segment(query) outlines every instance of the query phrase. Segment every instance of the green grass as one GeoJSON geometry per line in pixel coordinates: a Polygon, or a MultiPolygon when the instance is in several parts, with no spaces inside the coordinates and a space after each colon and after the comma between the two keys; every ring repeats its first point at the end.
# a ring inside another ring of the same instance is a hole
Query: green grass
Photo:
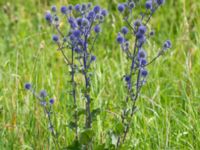
{"type": "MultiPolygon", "coordinates": [[[[54,122],[59,133],[59,143],[65,146],[71,143],[73,139],[73,132],[65,126],[70,118],[70,110],[66,110],[66,104],[70,104],[70,97],[65,93],[68,86],[67,79],[68,69],[65,64],[61,55],[56,49],[51,40],[51,35],[52,31],[46,24],[43,18],[45,10],[49,9],[52,4],[59,6],[63,4],[81,2],[78,0],[62,0],[58,1],[54,0],[1,0],[0,3],[0,110],[0,149],[51,149],[55,149],[51,136],[47,128],[47,123],[42,109],[35,98],[23,89],[24,82],[30,81],[35,84],[37,90],[44,88],[48,91],[50,95],[56,98],[54,109],[54,122]]],[[[172,40],[173,48],[163,57],[148,68],[150,72],[146,86],[142,89],[142,93],[137,103],[138,110],[133,120],[130,132],[128,136],[127,143],[131,149],[155,150],[159,149],[172,150],[198,150],[200,147],[200,82],[199,78],[200,70],[200,19],[200,1],[196,0],[178,0],[174,1],[167,1],[165,5],[157,12],[151,22],[151,26],[156,30],[156,36],[149,46],[148,51],[149,56],[153,56],[157,48],[168,38],[172,40]]],[[[93,86],[91,95],[94,99],[93,108],[101,107],[102,111],[93,127],[96,132],[95,141],[102,143],[106,143],[108,138],[108,133],[115,125],[113,123],[120,114],[119,109],[120,101],[124,99],[125,93],[121,79],[127,69],[125,57],[121,51],[119,46],[115,41],[116,35],[123,23],[121,18],[116,11],[117,0],[100,0],[100,4],[108,9],[110,13],[103,30],[102,35],[97,42],[95,53],[98,57],[97,61],[93,68],[96,72],[92,82],[93,86]]],[[[84,101],[80,100],[78,105],[82,105],[84,101]]],[[[81,83],[81,79],[75,79],[81,83]]],[[[99,3],[95,0],[94,3],[99,3]]]]}

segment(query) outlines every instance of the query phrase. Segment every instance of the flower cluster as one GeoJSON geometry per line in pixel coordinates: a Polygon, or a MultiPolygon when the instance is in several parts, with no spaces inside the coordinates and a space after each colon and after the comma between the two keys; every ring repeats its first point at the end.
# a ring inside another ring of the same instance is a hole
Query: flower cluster
{"type": "Polygon", "coordinates": [[[83,94],[86,100],[85,109],[85,128],[91,128],[92,124],[91,107],[90,89],[91,83],[91,64],[96,60],[96,56],[93,54],[94,46],[97,38],[101,31],[101,25],[104,21],[105,18],[108,14],[106,10],[97,5],[93,7],[91,3],[86,4],[77,4],[74,6],[71,5],[67,6],[62,6],[59,11],[56,6],[52,6],[51,11],[46,12],[45,17],[46,21],[58,32],[55,34],[53,34],[52,39],[58,46],[58,50],[61,51],[66,61],[70,68],[70,72],[71,78],[70,82],[72,87],[71,94],[73,98],[75,111],[74,114],[74,119],[73,124],[75,124],[76,139],[78,139],[78,108],[77,104],[76,91],[77,86],[75,79],[75,77],[77,70],[83,75],[85,82],[85,89],[83,89],[84,93],[83,94]],[[63,25],[68,27],[68,31],[64,31],[60,24],[67,21],[67,24],[63,25]],[[65,49],[71,50],[71,55],[67,55],[65,49]],[[63,20],[59,18],[64,18],[64,22],[63,20]]]}
{"type": "Polygon", "coordinates": [[[42,90],[38,93],[36,93],[32,87],[33,86],[29,83],[25,83],[24,88],[29,91],[31,91],[34,96],[39,100],[40,104],[43,108],[45,113],[47,116],[49,125],[49,129],[54,137],[55,135],[56,137],[56,132],[55,132],[51,117],[52,112],[53,110],[52,106],[54,103],[54,99],[52,98],[51,97],[48,101],[47,98],[48,96],[46,90],[42,90]]]}
{"type": "Polygon", "coordinates": [[[160,56],[168,49],[172,46],[170,40],[167,40],[163,45],[157,55],[153,59],[148,62],[147,57],[147,52],[144,48],[144,46],[149,37],[153,36],[155,33],[153,30],[148,32],[147,24],[148,24],[151,18],[156,11],[160,6],[164,4],[164,0],[147,0],[144,6],[146,10],[145,13],[141,12],[141,15],[137,18],[132,18],[133,11],[139,3],[137,3],[132,0],[128,0],[127,2],[118,5],[118,11],[124,16],[124,20],[127,26],[122,27],[120,32],[118,34],[116,40],[120,45],[122,50],[126,54],[128,59],[131,63],[129,72],[124,76],[124,80],[126,84],[127,89],[127,93],[126,102],[132,102],[132,108],[123,108],[122,113],[122,122],[124,125],[124,129],[122,142],[120,136],[118,137],[117,146],[124,142],[130,125],[129,121],[127,119],[128,117],[132,117],[134,113],[136,108],[135,104],[140,92],[141,88],[145,84],[148,73],[146,67],[156,60],[160,56]],[[130,44],[131,39],[130,37],[134,37],[135,42],[132,48],[130,44]]]}

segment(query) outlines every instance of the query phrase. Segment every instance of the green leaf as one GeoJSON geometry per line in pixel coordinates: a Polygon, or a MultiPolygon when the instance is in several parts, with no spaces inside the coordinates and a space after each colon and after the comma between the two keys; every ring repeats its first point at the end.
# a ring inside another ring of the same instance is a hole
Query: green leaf
{"type": "Polygon", "coordinates": [[[100,114],[101,110],[100,108],[98,108],[94,109],[91,113],[91,116],[93,121],[97,119],[95,118],[100,114]]]}
{"type": "Polygon", "coordinates": [[[71,122],[73,121],[69,122],[70,123],[66,126],[73,130],[77,127],[76,126],[75,122],[71,122]]]}
{"type": "Polygon", "coordinates": [[[81,150],[81,145],[78,141],[74,141],[72,144],[65,148],[62,149],[66,150],[81,150]]]}
{"type": "Polygon", "coordinates": [[[124,126],[122,122],[118,121],[115,126],[114,129],[114,133],[117,135],[121,135],[124,131],[124,126]]]}
{"type": "Polygon", "coordinates": [[[84,115],[86,112],[84,108],[79,108],[77,111],[78,116],[84,115]]]}
{"type": "Polygon", "coordinates": [[[87,129],[83,131],[80,135],[80,140],[81,144],[84,144],[85,145],[92,141],[92,139],[94,135],[94,131],[91,129],[87,129]]]}

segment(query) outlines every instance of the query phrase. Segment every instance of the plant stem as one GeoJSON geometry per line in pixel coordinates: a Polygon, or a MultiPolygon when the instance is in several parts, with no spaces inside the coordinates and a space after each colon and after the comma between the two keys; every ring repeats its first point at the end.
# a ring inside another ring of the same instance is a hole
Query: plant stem
{"type": "Polygon", "coordinates": [[[76,83],[74,77],[75,73],[74,58],[74,50],[72,47],[72,61],[71,70],[72,68],[71,74],[72,88],[72,94],[74,102],[75,112],[74,116],[75,126],[75,139],[78,140],[78,122],[77,107],[76,92],[76,83]]]}
{"type": "Polygon", "coordinates": [[[83,72],[85,80],[85,85],[86,89],[85,94],[86,102],[85,106],[86,104],[86,111],[85,126],[87,128],[91,128],[91,122],[92,124],[91,118],[90,103],[90,95],[88,94],[90,86],[89,79],[87,75],[87,56],[88,58],[87,49],[87,35],[85,35],[84,44],[84,53],[83,60],[84,70],[83,72]]]}

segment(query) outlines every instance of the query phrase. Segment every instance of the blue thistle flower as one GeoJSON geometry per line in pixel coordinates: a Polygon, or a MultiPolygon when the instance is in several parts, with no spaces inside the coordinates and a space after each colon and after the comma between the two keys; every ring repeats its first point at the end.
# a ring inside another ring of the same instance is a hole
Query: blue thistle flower
{"type": "Polygon", "coordinates": [[[139,20],[135,20],[134,25],[134,27],[138,27],[142,24],[141,21],[142,20],[137,19],[139,20]]]}
{"type": "Polygon", "coordinates": [[[52,21],[52,16],[50,12],[47,12],[45,15],[46,22],[47,20],[50,24],[52,21]]]}
{"type": "Polygon", "coordinates": [[[67,12],[67,7],[66,6],[62,6],[60,10],[62,12],[60,13],[66,14],[67,12]]]}
{"type": "Polygon", "coordinates": [[[90,21],[90,19],[94,19],[95,15],[95,12],[94,11],[90,11],[88,14],[88,17],[87,17],[90,21]]]}
{"type": "Polygon", "coordinates": [[[52,12],[56,12],[57,10],[56,6],[52,6],[51,8],[52,12]]]}
{"type": "Polygon", "coordinates": [[[122,27],[121,31],[124,35],[128,33],[128,31],[129,31],[127,27],[123,26],[125,27],[122,27]]]}
{"type": "Polygon", "coordinates": [[[79,38],[81,35],[81,31],[79,30],[75,30],[74,29],[73,34],[76,38],[79,38]]]}
{"type": "Polygon", "coordinates": [[[143,59],[140,59],[140,64],[141,66],[145,66],[147,63],[146,59],[145,58],[141,58],[143,59]]]}
{"type": "Polygon", "coordinates": [[[146,30],[146,27],[142,25],[140,25],[138,29],[138,32],[142,34],[145,34],[146,30]]]}
{"type": "Polygon", "coordinates": [[[125,9],[125,8],[124,4],[118,4],[118,10],[119,12],[123,12],[125,9]]]}
{"type": "Polygon", "coordinates": [[[96,14],[100,12],[101,9],[100,6],[96,5],[98,6],[95,6],[93,10],[96,14]]]}
{"type": "Polygon", "coordinates": [[[120,44],[124,43],[124,38],[120,35],[118,35],[117,38],[117,42],[120,44]]]}
{"type": "Polygon", "coordinates": [[[93,3],[88,3],[87,6],[89,8],[91,8],[92,4],[93,3]]]}
{"type": "Polygon", "coordinates": [[[52,97],[49,101],[49,102],[52,106],[54,103],[54,99],[52,97]]]}
{"type": "Polygon", "coordinates": [[[142,49],[141,48],[138,52],[138,58],[139,60],[147,58],[146,57],[146,52],[142,49]]]}
{"type": "Polygon", "coordinates": [[[84,18],[82,18],[81,23],[82,26],[85,27],[89,25],[89,23],[88,19],[84,18]]]}
{"type": "Polygon", "coordinates": [[[107,16],[108,12],[104,9],[101,11],[101,15],[105,16],[103,17],[107,16]]]}
{"type": "Polygon", "coordinates": [[[74,6],[74,9],[78,12],[82,11],[81,10],[81,8],[80,4],[78,4],[74,6]]]}
{"type": "Polygon", "coordinates": [[[153,1],[150,0],[146,1],[145,7],[147,8],[145,9],[152,9],[152,2],[153,1]]]}
{"type": "Polygon", "coordinates": [[[59,36],[58,35],[54,35],[53,34],[52,39],[54,42],[58,42],[59,38],[59,36]]]}
{"type": "Polygon", "coordinates": [[[68,8],[68,10],[72,11],[73,9],[73,5],[69,5],[68,8]]]}
{"type": "Polygon", "coordinates": [[[132,2],[130,4],[129,2],[129,6],[131,9],[135,8],[135,4],[136,3],[132,2]]]}
{"type": "Polygon", "coordinates": [[[91,58],[91,62],[96,61],[96,56],[92,55],[91,58]]]}
{"type": "Polygon", "coordinates": [[[168,49],[172,47],[171,41],[169,40],[168,40],[164,43],[163,47],[164,49],[168,49]]]}
{"type": "Polygon", "coordinates": [[[47,94],[46,90],[41,90],[40,92],[40,96],[41,98],[45,98],[47,95],[47,94]]]}
{"type": "Polygon", "coordinates": [[[148,71],[146,69],[142,69],[141,71],[141,75],[144,77],[146,77],[148,75],[148,71]]]}
{"type": "Polygon", "coordinates": [[[86,4],[82,4],[81,9],[83,11],[85,11],[87,9],[87,5],[86,4]]]}
{"type": "Polygon", "coordinates": [[[59,17],[57,16],[56,15],[54,19],[57,23],[59,21],[59,17]]]}
{"type": "Polygon", "coordinates": [[[154,36],[155,35],[155,31],[153,29],[149,34],[150,36],[154,36]]]}
{"type": "Polygon", "coordinates": [[[165,0],[156,0],[156,2],[159,6],[160,5],[164,4],[165,0]]]}
{"type": "Polygon", "coordinates": [[[26,90],[30,90],[32,87],[30,83],[25,83],[24,87],[26,90]]]}
{"type": "Polygon", "coordinates": [[[100,26],[98,25],[97,24],[94,28],[95,33],[99,33],[100,31],[100,26]]]}

